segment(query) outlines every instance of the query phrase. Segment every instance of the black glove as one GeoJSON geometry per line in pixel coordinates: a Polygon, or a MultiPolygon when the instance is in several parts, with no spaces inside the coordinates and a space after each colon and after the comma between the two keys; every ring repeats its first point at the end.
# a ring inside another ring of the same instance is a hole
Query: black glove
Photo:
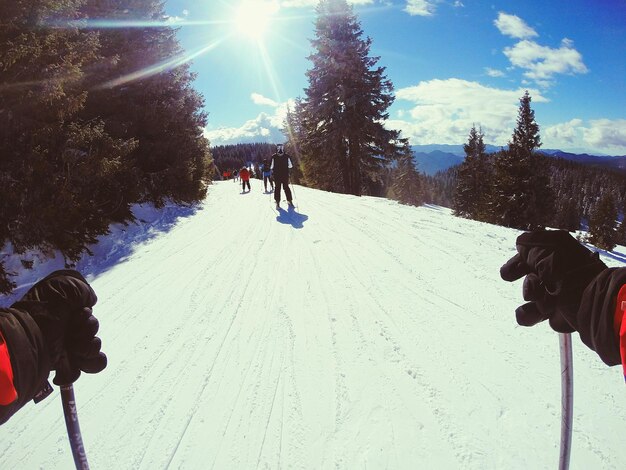
{"type": "Polygon", "coordinates": [[[93,316],[91,307],[97,302],[96,294],[81,274],[73,270],[60,270],[54,272],[33,286],[20,301],[12,306],[28,312],[36,322],[42,334],[48,353],[50,369],[56,371],[54,383],[58,385],[70,384],[77,380],[81,372],[94,373],[102,371],[106,366],[107,360],[105,354],[101,352],[101,340],[96,336],[99,326],[97,319],[93,316]]]}
{"type": "Polygon", "coordinates": [[[518,253],[500,268],[501,278],[507,281],[514,281],[526,275],[523,286],[523,299],[530,302],[517,308],[516,313],[517,322],[524,326],[531,326],[548,319],[551,327],[558,332],[569,333],[578,330],[577,315],[584,290],[598,274],[608,268],[600,259],[597,253],[593,253],[583,246],[566,231],[537,231],[524,233],[517,238],[516,245],[518,253]]]}

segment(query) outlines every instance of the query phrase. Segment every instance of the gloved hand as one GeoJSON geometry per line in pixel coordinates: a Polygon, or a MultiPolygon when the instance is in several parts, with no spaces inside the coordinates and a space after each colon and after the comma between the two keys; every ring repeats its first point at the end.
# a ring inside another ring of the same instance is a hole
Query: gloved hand
{"type": "Polygon", "coordinates": [[[81,274],[73,270],[60,270],[54,272],[34,285],[14,307],[27,311],[38,325],[46,345],[50,362],[50,370],[56,370],[54,383],[58,385],[70,384],[77,380],[81,372],[94,373],[100,372],[106,367],[107,361],[105,354],[101,352],[101,340],[95,336],[99,327],[97,319],[93,316],[91,307],[97,302],[96,294],[81,274]]]}
{"type": "Polygon", "coordinates": [[[566,333],[578,330],[577,315],[583,292],[593,279],[608,267],[599,258],[598,253],[593,253],[583,246],[566,231],[538,231],[524,233],[518,237],[516,242],[517,254],[501,267],[500,274],[505,281],[514,281],[525,276],[523,287],[523,299],[530,302],[516,308],[517,323],[523,326],[531,326],[548,319],[551,327],[556,331],[566,333]]]}

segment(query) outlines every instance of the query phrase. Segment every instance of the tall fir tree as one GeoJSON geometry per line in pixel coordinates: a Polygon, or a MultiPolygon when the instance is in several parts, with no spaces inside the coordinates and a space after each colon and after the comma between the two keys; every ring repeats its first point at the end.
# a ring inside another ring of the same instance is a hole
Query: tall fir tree
{"type": "MultiPolygon", "coordinates": [[[[84,113],[85,118],[104,117],[107,131],[116,137],[136,139],[138,145],[128,161],[133,170],[128,172],[125,199],[150,201],[159,206],[166,199],[182,202],[193,202],[204,198],[211,160],[208,140],[202,135],[207,116],[203,109],[203,98],[191,87],[194,76],[189,69],[189,65],[182,60],[183,52],[176,38],[174,28],[165,27],[113,28],[99,30],[102,58],[98,70],[92,77],[92,89],[89,95],[84,113]]],[[[105,18],[113,20],[125,20],[162,21],[165,14],[161,0],[85,0],[82,12],[90,18],[105,18]]]]}
{"type": "Polygon", "coordinates": [[[317,7],[317,18],[315,24],[315,37],[311,42],[315,52],[309,57],[313,66],[307,73],[309,84],[305,91],[306,95],[294,113],[300,129],[299,142],[304,179],[310,186],[332,191],[359,195],[363,193],[370,194],[378,190],[390,162],[402,155],[406,141],[401,139],[398,131],[385,129],[384,123],[388,116],[387,110],[394,100],[392,84],[385,75],[385,67],[376,66],[379,57],[370,57],[371,38],[362,38],[363,32],[351,7],[346,0],[321,0],[317,7]]]}
{"type": "Polygon", "coordinates": [[[610,251],[616,246],[618,235],[616,230],[617,224],[617,218],[618,214],[613,195],[609,192],[605,192],[600,198],[597,204],[591,214],[589,221],[589,242],[602,249],[610,251]]]}
{"type": "Polygon", "coordinates": [[[557,209],[555,213],[554,222],[555,227],[572,232],[577,231],[580,227],[581,216],[574,198],[569,198],[565,199],[559,199],[557,202],[557,209]]]}
{"type": "Polygon", "coordinates": [[[391,172],[391,182],[387,197],[408,205],[418,206],[423,203],[424,197],[422,178],[416,166],[410,146],[406,145],[403,154],[397,159],[397,165],[391,172]]]}
{"type": "MultiPolygon", "coordinates": [[[[148,200],[159,204],[167,197],[175,201],[192,202],[204,197],[207,165],[210,161],[208,143],[201,133],[205,122],[201,98],[191,87],[192,76],[187,66],[173,66],[179,49],[172,28],[159,28],[97,31],[83,26],[86,18],[135,19],[162,19],[162,4],[152,0],[17,0],[0,3],[0,166],[0,246],[9,241],[17,253],[33,248],[48,252],[60,250],[69,266],[101,235],[107,233],[110,223],[132,220],[131,203],[148,200]],[[159,72],[138,81],[131,80],[147,70],[159,72]]],[[[0,263],[0,292],[8,292],[14,285],[0,263]]]]}
{"type": "Polygon", "coordinates": [[[496,223],[509,227],[526,230],[544,227],[551,218],[554,211],[554,197],[549,185],[550,182],[545,157],[538,155],[536,151],[541,145],[538,125],[535,120],[535,115],[531,107],[531,98],[527,90],[520,100],[520,105],[518,111],[517,124],[507,151],[500,153],[495,162],[493,213],[496,223]]]}
{"type": "Polygon", "coordinates": [[[466,156],[458,171],[453,207],[455,215],[482,221],[488,220],[490,190],[492,177],[491,168],[487,160],[486,149],[484,142],[484,135],[481,129],[477,131],[474,125],[469,132],[468,142],[463,146],[466,156]]]}
{"type": "Polygon", "coordinates": [[[622,210],[622,217],[621,222],[618,229],[616,242],[621,245],[626,247],[626,197],[624,200],[622,210]]]}
{"type": "MultiPolygon", "coordinates": [[[[135,148],[134,139],[117,139],[105,133],[101,120],[86,121],[79,116],[86,103],[88,71],[101,59],[98,35],[90,31],[82,31],[73,26],[62,28],[49,26],[63,21],[81,19],[78,9],[83,0],[48,0],[32,2],[19,1],[0,3],[0,144],[2,151],[0,171],[0,246],[9,241],[17,253],[34,248],[45,250],[56,247],[71,261],[101,234],[106,233],[110,220],[105,216],[114,211],[128,214],[111,193],[117,187],[124,171],[122,160],[135,148]]],[[[0,290],[5,292],[13,286],[5,276],[0,282],[0,290]]]]}

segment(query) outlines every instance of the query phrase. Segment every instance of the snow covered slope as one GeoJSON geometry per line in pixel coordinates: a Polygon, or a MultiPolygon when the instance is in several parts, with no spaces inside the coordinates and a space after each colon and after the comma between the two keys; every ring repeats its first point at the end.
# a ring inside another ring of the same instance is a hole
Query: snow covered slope
{"type": "MultiPolygon", "coordinates": [[[[545,325],[525,329],[515,324],[513,311],[521,303],[521,283],[508,284],[499,279],[499,266],[514,254],[515,231],[452,217],[449,210],[437,207],[410,208],[382,199],[331,194],[296,186],[297,214],[277,213],[257,180],[252,180],[253,192],[244,195],[232,181],[212,185],[206,202],[195,211],[188,210],[156,231],[142,227],[141,241],[128,248],[108,239],[105,251],[81,263],[100,299],[95,309],[110,366],[102,374],[81,376],[75,388],[86,451],[93,469],[254,469],[258,468],[347,469],[552,469],[557,467],[560,429],[560,374],[558,336],[545,325]]],[[[626,392],[619,368],[608,368],[574,336],[575,403],[572,469],[626,469],[623,434],[626,423],[626,392]]],[[[3,469],[70,469],[73,465],[65,431],[60,399],[57,392],[39,405],[28,405],[0,429],[0,452],[3,469]]],[[[602,258],[611,266],[625,266],[626,250],[622,247],[602,258]]]]}

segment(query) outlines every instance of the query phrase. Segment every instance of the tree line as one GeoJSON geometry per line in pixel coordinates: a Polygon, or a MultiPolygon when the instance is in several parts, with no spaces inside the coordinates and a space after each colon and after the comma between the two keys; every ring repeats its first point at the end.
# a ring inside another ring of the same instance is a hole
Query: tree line
{"type": "Polygon", "coordinates": [[[601,248],[611,250],[618,244],[626,244],[626,222],[619,223],[619,213],[626,214],[626,173],[608,169],[601,169],[544,155],[538,150],[541,144],[540,132],[531,107],[531,98],[527,91],[520,101],[517,124],[508,147],[494,154],[486,154],[482,131],[472,127],[464,148],[466,156],[462,164],[445,172],[440,173],[428,181],[428,196],[436,203],[453,208],[455,215],[523,230],[534,230],[549,227],[575,231],[584,226],[589,232],[588,241],[601,248]]]}
{"type": "MultiPolygon", "coordinates": [[[[168,27],[104,28],[90,25],[89,19],[162,21],[164,17],[162,2],[155,0],[14,0],[0,3],[0,202],[0,245],[9,246],[18,254],[30,249],[45,251],[60,250],[69,266],[100,236],[107,233],[110,223],[132,221],[131,204],[149,201],[159,207],[166,199],[185,204],[204,198],[212,168],[209,146],[201,131],[207,122],[202,97],[190,87],[194,77],[186,64],[168,68],[167,63],[182,54],[173,29],[168,27]]],[[[0,292],[9,292],[14,286],[0,259],[0,292]]]]}

